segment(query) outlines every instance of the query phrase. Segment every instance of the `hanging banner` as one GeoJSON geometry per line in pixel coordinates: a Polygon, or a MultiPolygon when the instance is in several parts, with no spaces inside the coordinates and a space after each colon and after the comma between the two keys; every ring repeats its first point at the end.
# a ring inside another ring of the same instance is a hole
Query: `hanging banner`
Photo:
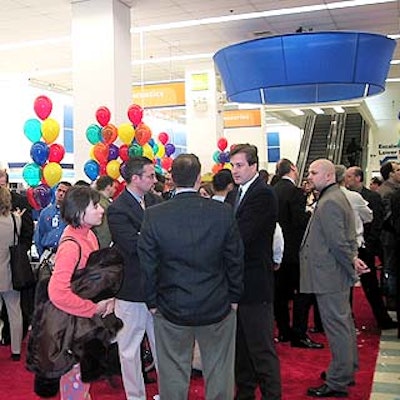
{"type": "Polygon", "coordinates": [[[260,109],[249,109],[241,110],[229,110],[223,112],[223,116],[224,128],[231,128],[252,127],[261,127],[261,114],[260,109]]]}
{"type": "Polygon", "coordinates": [[[150,84],[142,86],[133,86],[133,103],[139,105],[144,108],[158,108],[162,107],[185,106],[185,86],[184,82],[171,82],[173,83],[157,84],[150,84]]]}

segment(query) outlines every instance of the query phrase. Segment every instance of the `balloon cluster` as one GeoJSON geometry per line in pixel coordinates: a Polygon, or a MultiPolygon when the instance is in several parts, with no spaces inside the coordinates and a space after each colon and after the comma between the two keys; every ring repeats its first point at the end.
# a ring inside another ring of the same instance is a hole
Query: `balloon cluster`
{"type": "Polygon", "coordinates": [[[228,146],[228,142],[226,138],[222,137],[218,140],[217,144],[218,150],[216,150],[213,154],[213,160],[215,163],[212,168],[212,172],[215,174],[221,170],[221,169],[226,168],[231,169],[230,160],[230,152],[226,150],[228,146]]]}
{"type": "Polygon", "coordinates": [[[169,137],[167,133],[161,132],[158,136],[158,143],[153,139],[151,129],[142,121],[143,115],[143,110],[139,105],[133,104],[128,108],[127,115],[130,122],[122,123],[117,127],[110,122],[111,118],[111,112],[107,107],[103,106],[98,108],[95,115],[97,123],[90,124],[86,130],[86,138],[92,145],[90,152],[90,159],[84,165],[84,171],[87,177],[93,182],[98,176],[107,175],[118,181],[119,177],[123,175],[123,163],[133,156],[144,156],[152,160],[155,165],[156,172],[162,174],[164,170],[170,169],[173,160],[171,157],[175,151],[175,147],[172,143],[168,143],[169,137]],[[115,142],[118,138],[122,143],[119,147],[115,142]]]}
{"type": "Polygon", "coordinates": [[[23,169],[22,176],[29,187],[27,191],[27,197],[30,204],[34,209],[39,210],[45,207],[50,203],[52,196],[52,192],[51,188],[59,182],[62,176],[62,168],[60,163],[64,156],[65,150],[61,144],[54,143],[59,136],[60,128],[59,123],[54,119],[49,117],[52,110],[52,102],[48,97],[43,95],[37,97],[34,102],[34,111],[38,118],[32,118],[27,120],[24,125],[24,134],[32,143],[30,154],[33,162],[27,163],[23,169]]]}

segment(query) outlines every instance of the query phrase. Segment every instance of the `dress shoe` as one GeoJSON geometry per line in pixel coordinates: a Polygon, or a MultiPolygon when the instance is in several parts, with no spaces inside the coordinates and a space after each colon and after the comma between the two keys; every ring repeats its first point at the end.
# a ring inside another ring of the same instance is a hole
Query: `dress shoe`
{"type": "Polygon", "coordinates": [[[146,373],[144,375],[143,373],[144,383],[147,384],[151,384],[156,382],[156,379],[151,377],[146,373]]]}
{"type": "Polygon", "coordinates": [[[322,385],[318,387],[310,388],[306,391],[308,396],[321,398],[326,397],[348,397],[348,393],[343,391],[336,391],[331,389],[325,384],[322,385]]]}
{"type": "Polygon", "coordinates": [[[302,348],[315,349],[320,349],[324,348],[324,345],[322,343],[318,343],[313,341],[308,337],[304,337],[306,338],[296,339],[291,341],[291,346],[294,347],[302,348]]]}
{"type": "Polygon", "coordinates": [[[388,320],[388,321],[383,322],[379,324],[379,328],[382,330],[396,329],[398,327],[398,323],[392,320],[388,320]]]}
{"type": "Polygon", "coordinates": [[[310,328],[309,331],[311,333],[324,333],[324,329],[321,327],[313,327],[315,328],[310,328]]]}
{"type": "Polygon", "coordinates": [[[12,353],[11,356],[12,361],[20,361],[21,357],[22,356],[18,353],[12,353]]]}
{"type": "Polygon", "coordinates": [[[277,343],[281,343],[288,342],[290,341],[290,337],[287,335],[280,335],[273,340],[277,343]]]}
{"type": "Polygon", "coordinates": [[[191,378],[201,378],[203,375],[201,370],[194,368],[192,368],[191,371],[191,378]]]}
{"type": "MultiPolygon", "coordinates": [[[[320,375],[320,377],[322,380],[326,380],[326,371],[322,371],[320,375]]],[[[349,382],[348,385],[349,386],[355,386],[355,381],[353,380],[349,382]]]]}

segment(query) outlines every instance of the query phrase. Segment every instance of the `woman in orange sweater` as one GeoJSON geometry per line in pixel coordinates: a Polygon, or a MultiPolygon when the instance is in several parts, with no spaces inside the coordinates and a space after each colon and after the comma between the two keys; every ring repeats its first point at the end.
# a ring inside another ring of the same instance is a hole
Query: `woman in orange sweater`
{"type": "MultiPolygon", "coordinates": [[[[91,300],[83,299],[72,292],[71,287],[71,279],[75,269],[84,268],[90,253],[99,249],[97,238],[90,228],[101,224],[104,211],[99,203],[100,197],[98,192],[89,187],[76,186],[69,189],[61,206],[61,216],[68,225],[62,235],[55,259],[55,268],[49,283],[48,291],[51,302],[59,309],[74,316],[90,318],[97,314],[105,316],[113,312],[114,308],[114,299],[107,299],[94,304],[91,300]]],[[[90,385],[81,381],[79,364],[76,364],[73,369],[61,377],[60,384],[61,400],[85,400],[90,399],[89,389],[90,385]]]]}

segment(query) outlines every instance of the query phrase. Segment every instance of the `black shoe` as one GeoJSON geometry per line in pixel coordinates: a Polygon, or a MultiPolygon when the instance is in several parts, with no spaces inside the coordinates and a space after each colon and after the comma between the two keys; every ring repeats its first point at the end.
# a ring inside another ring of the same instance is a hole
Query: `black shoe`
{"type": "Polygon", "coordinates": [[[143,373],[144,383],[147,384],[151,384],[156,382],[156,379],[151,377],[146,373],[144,375],[143,373]]]}
{"type": "Polygon", "coordinates": [[[11,354],[11,357],[12,361],[20,361],[21,357],[22,356],[18,353],[15,353],[11,354]]]}
{"type": "Polygon", "coordinates": [[[294,347],[302,348],[315,349],[320,349],[324,348],[324,344],[315,342],[308,337],[304,337],[306,338],[292,340],[291,342],[291,346],[294,347]]]}
{"type": "Polygon", "coordinates": [[[274,340],[276,343],[280,343],[289,342],[290,340],[290,339],[289,335],[279,335],[279,336],[274,339],[274,340]]]}
{"type": "Polygon", "coordinates": [[[324,333],[324,329],[321,327],[313,327],[315,328],[311,328],[310,327],[309,332],[314,333],[324,333]]]}
{"type": "Polygon", "coordinates": [[[201,370],[194,368],[192,368],[191,371],[191,378],[201,378],[203,375],[201,370]]]}
{"type": "Polygon", "coordinates": [[[318,387],[310,388],[307,391],[307,395],[313,397],[317,397],[321,398],[326,397],[348,397],[348,393],[346,392],[340,391],[336,391],[331,389],[325,384],[322,385],[318,387]]]}
{"type": "MultiPolygon", "coordinates": [[[[326,380],[326,371],[322,371],[320,375],[320,377],[322,380],[326,380]]],[[[348,385],[349,386],[355,386],[355,381],[353,380],[349,382],[348,385]]]]}
{"type": "Polygon", "coordinates": [[[379,324],[379,328],[382,330],[396,329],[398,327],[398,323],[392,320],[389,320],[379,324]]]}

